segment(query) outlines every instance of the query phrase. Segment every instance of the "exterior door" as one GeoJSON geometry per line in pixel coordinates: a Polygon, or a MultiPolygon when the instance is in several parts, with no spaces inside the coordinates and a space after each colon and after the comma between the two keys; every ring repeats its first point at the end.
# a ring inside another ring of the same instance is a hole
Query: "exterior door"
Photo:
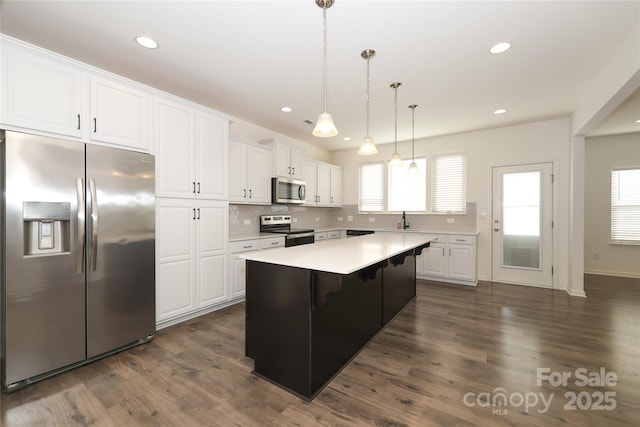
{"type": "Polygon", "coordinates": [[[492,281],[547,287],[551,287],[553,270],[552,263],[552,232],[553,228],[552,217],[552,187],[553,179],[551,163],[495,167],[493,171],[493,221],[492,225],[493,243],[492,256],[493,262],[492,281]]]}

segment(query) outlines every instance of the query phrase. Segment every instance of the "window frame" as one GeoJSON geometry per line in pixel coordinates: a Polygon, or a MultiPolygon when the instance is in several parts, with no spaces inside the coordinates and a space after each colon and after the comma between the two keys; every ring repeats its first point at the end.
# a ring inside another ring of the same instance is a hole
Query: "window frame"
{"type": "Polygon", "coordinates": [[[632,226],[622,230],[618,230],[619,233],[627,233],[636,234],[631,238],[626,238],[614,237],[614,212],[616,207],[620,208],[625,207],[631,207],[631,212],[640,215],[640,184],[633,188],[627,188],[635,192],[635,197],[639,199],[637,204],[621,203],[614,205],[614,190],[618,189],[618,195],[620,191],[619,173],[627,171],[633,171],[640,176],[640,166],[635,166],[631,167],[612,168],[610,175],[610,187],[609,185],[610,195],[609,205],[610,211],[610,244],[619,245],[640,245],[640,227],[636,224],[637,229],[632,226]],[[617,185],[614,189],[614,174],[618,173],[617,185]]]}

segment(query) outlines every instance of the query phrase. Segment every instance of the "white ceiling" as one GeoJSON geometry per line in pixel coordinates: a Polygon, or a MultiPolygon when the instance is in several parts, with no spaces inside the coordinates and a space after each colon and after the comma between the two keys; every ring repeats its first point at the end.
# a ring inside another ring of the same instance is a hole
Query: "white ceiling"
{"type": "MultiPolygon", "coordinates": [[[[270,1],[2,1],[1,5],[1,32],[222,111],[237,118],[329,150],[357,146],[365,133],[366,63],[359,54],[368,47],[378,52],[371,62],[371,135],[378,144],[394,141],[394,113],[392,81],[403,83],[398,92],[398,140],[411,140],[411,115],[407,105],[418,104],[415,114],[415,138],[420,138],[569,116],[609,60],[619,42],[625,39],[640,19],[640,1],[529,1],[495,2],[338,0],[328,11],[328,108],[341,134],[330,139],[311,137],[312,127],[303,120],[315,121],[322,108],[322,11],[313,0],[270,1]],[[147,50],[135,45],[134,36],[151,35],[160,45],[159,49],[147,50]],[[498,41],[511,41],[513,48],[502,55],[490,55],[487,50],[498,41]],[[498,117],[491,112],[502,107],[509,111],[498,117]],[[281,113],[280,106],[292,106],[292,113],[281,113]]],[[[640,131],[640,103],[628,101],[625,123],[607,122],[606,134],[640,131]]]]}

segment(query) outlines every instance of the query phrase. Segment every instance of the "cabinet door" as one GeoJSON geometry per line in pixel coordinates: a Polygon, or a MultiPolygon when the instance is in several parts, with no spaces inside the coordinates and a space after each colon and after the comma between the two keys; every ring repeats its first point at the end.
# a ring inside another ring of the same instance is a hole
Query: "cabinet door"
{"type": "Polygon", "coordinates": [[[316,163],[311,161],[304,160],[303,163],[304,178],[306,186],[305,191],[305,204],[309,206],[315,206],[317,202],[316,183],[316,163]]]}
{"type": "Polygon", "coordinates": [[[4,124],[66,136],[81,137],[82,94],[82,72],[63,62],[41,55],[34,54],[3,46],[2,59],[2,100],[0,121],[4,124]]]}
{"type": "Polygon", "coordinates": [[[247,164],[247,145],[231,142],[230,141],[229,146],[229,200],[233,202],[246,202],[248,197],[247,184],[247,172],[246,168],[247,164]]]}
{"type": "Polygon", "coordinates": [[[303,169],[303,150],[291,147],[290,150],[290,159],[291,173],[291,177],[298,179],[303,179],[304,170],[303,169]]]}
{"type": "Polygon", "coordinates": [[[443,277],[447,275],[447,258],[446,247],[443,245],[439,245],[435,244],[423,250],[420,261],[419,270],[421,274],[433,276],[441,276],[443,277]]]}
{"type": "Polygon", "coordinates": [[[167,197],[182,197],[193,198],[195,189],[194,157],[194,114],[192,109],[172,101],[156,98],[155,103],[155,129],[156,151],[156,195],[167,197]]]}
{"type": "Polygon", "coordinates": [[[274,150],[275,175],[278,176],[291,177],[291,167],[290,162],[291,150],[289,146],[276,142],[274,145],[274,150]]]}
{"type": "Polygon", "coordinates": [[[331,206],[342,206],[342,175],[343,173],[341,168],[331,167],[330,172],[330,188],[331,192],[330,201],[331,206]]]}
{"type": "Polygon", "coordinates": [[[215,116],[197,112],[195,117],[196,123],[195,137],[196,143],[196,166],[197,198],[226,199],[228,194],[227,172],[228,162],[228,121],[215,116]]]}
{"type": "Polygon", "coordinates": [[[156,320],[161,321],[187,313],[195,308],[195,265],[194,261],[195,247],[195,222],[193,218],[193,202],[188,200],[157,198],[156,203],[156,272],[156,320]]]}
{"type": "Polygon", "coordinates": [[[453,245],[449,244],[448,276],[452,278],[465,279],[474,280],[474,271],[475,267],[474,258],[474,245],[453,245]]]}
{"type": "Polygon", "coordinates": [[[237,298],[245,296],[246,279],[246,262],[244,259],[240,258],[238,254],[234,254],[230,256],[230,276],[231,298],[237,298]]]}
{"type": "Polygon", "coordinates": [[[203,200],[196,203],[195,213],[196,221],[196,254],[198,261],[196,276],[197,289],[196,294],[196,305],[200,307],[209,306],[227,299],[227,289],[226,285],[227,275],[227,270],[225,257],[228,238],[228,202],[203,200]]]}
{"type": "Polygon", "coordinates": [[[331,176],[330,167],[326,165],[318,163],[317,166],[317,177],[316,188],[318,198],[317,205],[320,206],[329,206],[331,198],[331,176]]]}
{"type": "Polygon", "coordinates": [[[253,147],[247,147],[247,186],[248,192],[246,201],[249,203],[256,204],[271,204],[271,179],[270,175],[271,155],[269,151],[253,147]]]}
{"type": "Polygon", "coordinates": [[[119,145],[136,151],[151,152],[151,147],[149,133],[149,121],[150,99],[147,93],[129,86],[109,80],[94,76],[91,80],[91,140],[119,145]]]}

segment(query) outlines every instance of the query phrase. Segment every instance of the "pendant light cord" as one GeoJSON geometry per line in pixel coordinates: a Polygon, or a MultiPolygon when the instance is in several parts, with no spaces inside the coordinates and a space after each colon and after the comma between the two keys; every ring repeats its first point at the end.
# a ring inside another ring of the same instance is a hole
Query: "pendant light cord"
{"type": "Polygon", "coordinates": [[[415,163],[414,148],[414,143],[415,145],[414,138],[414,131],[415,127],[414,124],[415,106],[413,106],[412,111],[412,163],[415,163]]]}
{"type": "Polygon", "coordinates": [[[395,133],[394,142],[395,140],[394,147],[394,152],[397,153],[397,115],[398,111],[397,106],[397,91],[398,87],[397,85],[394,89],[395,91],[395,133]]]}
{"type": "Polygon", "coordinates": [[[327,25],[326,10],[327,12],[326,0],[323,9],[323,69],[324,79],[323,83],[324,101],[324,112],[327,113],[327,25]]]}
{"type": "Polygon", "coordinates": [[[367,90],[366,111],[366,137],[369,137],[370,111],[369,113],[370,97],[370,71],[369,66],[370,60],[368,57],[367,62],[367,90]]]}

